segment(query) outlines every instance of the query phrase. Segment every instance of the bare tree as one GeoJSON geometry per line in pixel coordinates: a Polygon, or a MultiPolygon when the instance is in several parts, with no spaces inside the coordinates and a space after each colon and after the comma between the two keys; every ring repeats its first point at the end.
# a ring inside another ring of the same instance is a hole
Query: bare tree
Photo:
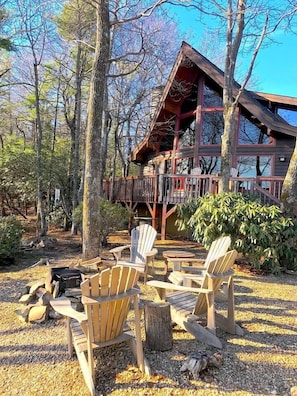
{"type": "Polygon", "coordinates": [[[117,78],[110,78],[109,91],[109,102],[108,106],[111,125],[111,137],[113,141],[112,146],[114,150],[113,164],[110,172],[114,175],[122,170],[121,175],[126,177],[129,173],[129,156],[133,147],[137,145],[143,137],[151,120],[153,108],[152,101],[157,87],[163,86],[174,61],[174,57],[180,45],[179,36],[176,24],[168,21],[164,18],[163,13],[159,12],[148,18],[131,22],[123,32],[119,28],[116,33],[121,40],[121,53],[130,57],[124,62],[118,62],[111,66],[113,73],[117,74],[117,78]],[[173,43],[168,43],[167,36],[168,28],[177,39],[173,43]],[[133,67],[137,66],[137,71],[128,72],[133,67]],[[131,57],[131,48],[135,48],[133,57],[131,57]]]}
{"type": "Polygon", "coordinates": [[[41,236],[45,235],[47,231],[47,226],[43,195],[44,191],[42,168],[42,153],[43,125],[41,111],[40,82],[40,68],[45,55],[45,48],[51,26],[45,17],[48,4],[40,0],[35,1],[35,4],[26,0],[19,0],[17,4],[19,19],[19,23],[18,27],[23,49],[26,48],[31,60],[32,82],[34,97],[34,102],[36,114],[36,166],[37,188],[36,200],[37,202],[37,233],[41,236]]]}
{"type": "MultiPolygon", "coordinates": [[[[68,48],[69,54],[63,57],[67,59],[58,59],[58,63],[63,64],[64,74],[64,87],[62,95],[63,101],[65,119],[70,131],[71,139],[71,149],[69,171],[69,192],[71,195],[72,206],[66,209],[67,213],[71,215],[78,204],[78,195],[80,175],[79,171],[80,163],[80,150],[81,130],[83,106],[83,85],[86,79],[89,81],[89,74],[87,70],[90,66],[90,56],[91,46],[94,39],[92,36],[95,23],[95,19],[93,13],[93,9],[89,4],[82,0],[73,1],[65,3],[61,14],[56,19],[59,29],[60,34],[69,44],[68,48]],[[75,97],[72,102],[70,97],[75,97]]],[[[74,222],[72,222],[72,234],[76,234],[77,231],[74,222]]]]}
{"type": "Polygon", "coordinates": [[[232,165],[232,151],[235,146],[234,143],[236,127],[236,112],[239,99],[242,92],[246,87],[251,77],[255,61],[259,51],[264,41],[268,42],[271,38],[271,34],[279,27],[283,27],[282,23],[286,20],[291,13],[293,6],[290,1],[275,4],[268,1],[258,0],[254,1],[240,0],[211,0],[207,2],[200,0],[195,0],[184,2],[180,0],[173,0],[167,2],[176,5],[182,5],[197,11],[197,15],[202,19],[206,17],[214,23],[215,27],[224,33],[225,37],[225,49],[224,82],[223,92],[224,120],[224,132],[222,136],[221,155],[222,159],[221,164],[221,176],[219,184],[219,191],[228,191],[229,186],[230,172],[232,165]],[[244,55],[249,60],[245,76],[238,89],[234,89],[235,76],[238,60],[240,56],[244,55]]]}
{"type": "MultiPolygon", "coordinates": [[[[297,139],[296,137],[294,151],[291,157],[290,161],[284,182],[282,190],[281,200],[283,209],[284,212],[291,215],[293,213],[296,217],[297,211],[297,139]]],[[[289,28],[297,35],[296,29],[294,24],[297,12],[297,6],[295,2],[291,2],[292,6],[291,10],[289,10],[287,15],[289,28]]]]}
{"type": "Polygon", "coordinates": [[[106,79],[110,54],[110,33],[109,10],[109,1],[104,0],[100,0],[93,3],[96,13],[97,20],[96,31],[96,43],[94,60],[91,79],[88,108],[88,118],[85,149],[85,172],[84,185],[83,208],[83,257],[87,259],[95,257],[100,253],[101,244],[100,237],[100,209],[99,200],[101,189],[101,152],[103,117],[106,87],[106,79]]]}
{"type": "MultiPolygon", "coordinates": [[[[107,75],[109,71],[111,36],[111,26],[124,24],[140,18],[150,16],[155,9],[160,5],[164,3],[164,0],[152,1],[136,1],[133,3],[129,2],[101,0],[91,0],[90,2],[96,11],[97,20],[96,31],[96,43],[91,81],[88,108],[88,118],[86,138],[85,176],[84,181],[83,216],[83,256],[85,259],[92,258],[99,254],[100,250],[100,212],[99,197],[101,193],[103,156],[102,145],[104,136],[105,106],[107,96],[107,75]],[[139,4],[144,5],[139,13],[139,4]],[[110,13],[113,17],[110,21],[110,13]],[[119,12],[114,13],[115,9],[119,12]]],[[[130,74],[133,69],[133,65],[129,72],[130,74]]]]}

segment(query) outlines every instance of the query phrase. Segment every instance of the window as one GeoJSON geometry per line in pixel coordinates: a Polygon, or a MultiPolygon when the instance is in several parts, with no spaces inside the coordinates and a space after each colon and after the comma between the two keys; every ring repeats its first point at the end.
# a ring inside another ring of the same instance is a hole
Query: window
{"type": "Polygon", "coordinates": [[[195,127],[196,123],[194,117],[192,117],[181,120],[180,125],[180,130],[181,128],[178,144],[178,148],[194,146],[195,142],[195,127]]]}
{"type": "Polygon", "coordinates": [[[203,107],[206,108],[223,108],[223,101],[221,96],[215,91],[204,85],[204,89],[203,98],[204,96],[203,102],[204,100],[203,107]]]}
{"type": "Polygon", "coordinates": [[[191,157],[187,157],[189,158],[185,158],[177,160],[176,161],[176,174],[181,174],[185,175],[189,174],[193,166],[193,158],[191,157]]]}
{"type": "Polygon", "coordinates": [[[296,126],[297,126],[297,111],[292,110],[282,109],[279,108],[277,111],[279,115],[291,125],[296,126]]]}
{"type": "Polygon", "coordinates": [[[238,158],[238,166],[239,176],[246,177],[266,176],[270,176],[271,174],[271,156],[241,156],[239,157],[238,158]]]}
{"type": "Polygon", "coordinates": [[[202,129],[201,144],[206,145],[221,144],[221,134],[222,136],[224,131],[224,127],[223,112],[204,112],[202,116],[202,129]]]}
{"type": "Polygon", "coordinates": [[[264,130],[260,129],[246,118],[244,116],[240,116],[240,124],[238,142],[243,145],[245,144],[249,145],[256,144],[269,144],[271,143],[271,139],[268,135],[264,133],[264,130]]]}
{"type": "Polygon", "coordinates": [[[199,160],[199,165],[201,169],[202,174],[218,174],[220,173],[221,163],[221,159],[220,157],[206,156],[201,156],[199,160]]]}

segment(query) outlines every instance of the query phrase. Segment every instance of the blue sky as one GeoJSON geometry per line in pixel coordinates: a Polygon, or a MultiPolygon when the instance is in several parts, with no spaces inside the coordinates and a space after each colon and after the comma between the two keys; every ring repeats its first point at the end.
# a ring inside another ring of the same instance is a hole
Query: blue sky
{"type": "MultiPolygon", "coordinates": [[[[276,35],[278,43],[273,43],[268,46],[261,48],[257,58],[256,64],[253,73],[254,80],[257,81],[257,85],[251,88],[262,92],[297,97],[297,35],[290,34],[279,30],[276,35]]],[[[185,34],[184,40],[195,48],[199,50],[197,43],[201,40],[202,34],[208,29],[197,21],[197,13],[188,11],[181,7],[180,8],[171,11],[173,19],[177,20],[181,32],[185,34]],[[187,37],[189,34],[191,38],[187,37]]]]}

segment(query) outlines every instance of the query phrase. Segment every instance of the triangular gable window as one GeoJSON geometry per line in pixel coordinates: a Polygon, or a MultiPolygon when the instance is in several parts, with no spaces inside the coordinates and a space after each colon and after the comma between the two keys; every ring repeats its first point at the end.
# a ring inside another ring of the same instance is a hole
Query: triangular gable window
{"type": "Polygon", "coordinates": [[[253,145],[266,144],[270,144],[272,143],[272,139],[265,132],[264,127],[263,129],[258,127],[247,119],[246,117],[242,116],[240,116],[240,123],[239,132],[238,143],[242,145],[253,145]]]}
{"type": "Polygon", "coordinates": [[[203,108],[218,108],[222,109],[223,107],[223,100],[219,93],[210,88],[206,85],[204,85],[203,100],[203,108]]]}

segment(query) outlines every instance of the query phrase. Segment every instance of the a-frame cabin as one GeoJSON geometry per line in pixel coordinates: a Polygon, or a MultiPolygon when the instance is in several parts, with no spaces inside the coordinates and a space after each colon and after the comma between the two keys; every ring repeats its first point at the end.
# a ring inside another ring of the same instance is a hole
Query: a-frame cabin
{"type": "MultiPolygon", "coordinates": [[[[175,204],[184,202],[186,199],[200,197],[209,191],[216,193],[220,170],[221,138],[224,129],[222,99],[224,76],[222,71],[189,45],[183,42],[175,63],[162,93],[152,122],[145,137],[132,153],[131,160],[140,166],[139,176],[116,180],[113,186],[113,199],[127,205],[138,213],[138,217],[149,218],[154,226],[161,232],[161,238],[165,239],[166,233],[172,233],[174,228],[174,220],[175,204]]],[[[247,191],[259,194],[263,202],[279,204],[282,185],[294,147],[297,134],[297,98],[242,90],[237,109],[237,129],[236,144],[233,151],[233,166],[230,187],[233,191],[247,191]]],[[[110,182],[106,181],[104,188],[108,197],[111,190],[110,182]]],[[[234,97],[241,86],[234,82],[234,97]]]]}

